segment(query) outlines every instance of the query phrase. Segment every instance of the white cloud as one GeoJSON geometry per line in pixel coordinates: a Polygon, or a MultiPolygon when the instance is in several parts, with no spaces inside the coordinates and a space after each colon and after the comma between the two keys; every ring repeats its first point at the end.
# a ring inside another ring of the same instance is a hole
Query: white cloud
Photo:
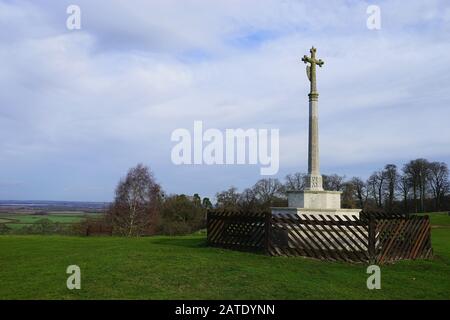
{"type": "Polygon", "coordinates": [[[190,193],[196,191],[209,195],[229,185],[246,186],[259,179],[257,168],[183,168],[173,166],[170,161],[170,132],[181,127],[191,129],[194,120],[203,120],[207,127],[228,128],[279,128],[281,137],[281,173],[306,169],[307,115],[307,79],[300,58],[314,44],[326,65],[318,71],[322,166],[326,170],[338,166],[350,176],[353,166],[367,165],[368,172],[374,170],[372,165],[418,157],[450,159],[450,130],[445,122],[450,115],[447,89],[450,85],[448,9],[443,2],[381,2],[383,24],[380,31],[367,31],[365,20],[367,3],[350,4],[344,1],[329,2],[267,1],[234,1],[131,1],[77,1],[82,10],[82,31],[72,32],[65,29],[65,7],[69,2],[42,1],[39,5],[28,1],[12,2],[0,1],[0,84],[3,89],[0,95],[0,149],[0,173],[5,179],[25,181],[31,186],[7,196],[21,198],[52,198],[109,200],[115,181],[132,165],[138,162],[150,163],[166,190],[190,193]],[[47,181],[54,169],[62,174],[47,181]],[[82,182],[91,186],[83,192],[82,182]],[[62,188],[78,191],[63,193],[62,188]],[[201,179],[206,174],[216,179],[201,179]]]}

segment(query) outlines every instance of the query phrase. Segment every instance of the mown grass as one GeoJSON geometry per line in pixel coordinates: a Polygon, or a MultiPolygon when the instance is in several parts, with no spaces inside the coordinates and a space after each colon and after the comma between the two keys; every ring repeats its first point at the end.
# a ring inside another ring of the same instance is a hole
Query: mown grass
{"type": "Polygon", "coordinates": [[[428,216],[429,214],[430,219],[430,223],[435,227],[446,226],[450,226],[450,216],[448,212],[435,212],[433,213],[427,213],[428,216]]]}
{"type": "Polygon", "coordinates": [[[179,237],[166,237],[162,236],[137,238],[99,237],[29,236],[0,236],[0,299],[243,299],[450,299],[450,228],[436,228],[431,232],[435,256],[433,260],[402,261],[393,265],[382,266],[382,290],[368,290],[366,286],[366,266],[318,261],[299,257],[273,257],[206,247],[204,234],[179,237]],[[66,267],[73,264],[80,266],[82,274],[82,289],[70,291],[66,287],[66,267]]]}

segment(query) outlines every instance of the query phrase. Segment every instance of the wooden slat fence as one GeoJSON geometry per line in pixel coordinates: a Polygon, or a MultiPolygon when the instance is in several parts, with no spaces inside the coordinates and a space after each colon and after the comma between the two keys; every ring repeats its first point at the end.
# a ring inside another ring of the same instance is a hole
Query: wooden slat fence
{"type": "Polygon", "coordinates": [[[399,260],[407,259],[430,258],[432,254],[430,224],[428,216],[411,216],[410,218],[402,219],[385,219],[377,220],[376,229],[376,240],[377,248],[375,260],[380,264],[387,262],[393,262],[399,260]]]}
{"type": "Polygon", "coordinates": [[[249,212],[239,211],[216,210],[212,211],[208,211],[207,218],[207,238],[209,245],[242,250],[259,251],[263,251],[265,247],[266,221],[267,214],[264,212],[249,212]]]}
{"type": "Polygon", "coordinates": [[[272,231],[270,244],[268,252],[272,255],[298,255],[327,260],[354,262],[365,262],[369,260],[368,251],[369,240],[368,237],[368,226],[366,222],[361,221],[355,217],[343,216],[317,215],[308,215],[284,214],[271,217],[272,231]]]}
{"type": "Polygon", "coordinates": [[[383,213],[371,214],[362,214],[360,218],[355,216],[279,214],[274,216],[269,212],[250,212],[219,210],[210,210],[207,217],[208,243],[213,246],[217,246],[232,249],[247,250],[261,252],[274,256],[303,256],[325,260],[365,263],[373,263],[382,264],[404,259],[430,258],[432,254],[430,225],[428,216],[387,215],[383,213]]]}

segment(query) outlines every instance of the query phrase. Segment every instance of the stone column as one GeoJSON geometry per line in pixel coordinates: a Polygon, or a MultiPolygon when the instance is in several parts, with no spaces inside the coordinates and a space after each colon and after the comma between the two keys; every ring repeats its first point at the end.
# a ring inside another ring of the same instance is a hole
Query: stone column
{"type": "Polygon", "coordinates": [[[306,186],[306,190],[315,190],[319,191],[323,190],[322,181],[322,176],[320,175],[319,162],[319,146],[318,123],[318,94],[315,90],[315,88],[310,88],[315,91],[312,91],[309,95],[309,132],[308,155],[308,174],[306,186]]]}

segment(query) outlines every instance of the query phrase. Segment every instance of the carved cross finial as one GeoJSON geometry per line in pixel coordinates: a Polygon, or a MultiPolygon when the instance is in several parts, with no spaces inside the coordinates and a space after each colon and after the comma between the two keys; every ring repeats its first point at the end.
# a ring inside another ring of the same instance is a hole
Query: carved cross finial
{"type": "Polygon", "coordinates": [[[311,85],[310,90],[310,94],[317,94],[316,79],[316,66],[317,64],[320,68],[325,63],[320,59],[316,59],[316,53],[317,49],[313,47],[310,49],[311,57],[309,57],[305,55],[302,59],[302,60],[305,64],[310,63],[306,70],[307,70],[307,74],[308,78],[310,81],[311,85]]]}

